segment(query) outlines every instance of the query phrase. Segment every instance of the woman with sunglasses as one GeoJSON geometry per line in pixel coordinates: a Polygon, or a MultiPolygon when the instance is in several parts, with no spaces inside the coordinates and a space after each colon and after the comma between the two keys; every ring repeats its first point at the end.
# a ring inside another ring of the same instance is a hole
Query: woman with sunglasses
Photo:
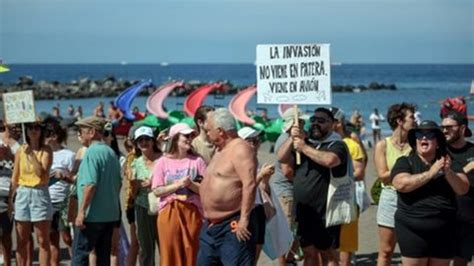
{"type": "Polygon", "coordinates": [[[170,128],[168,138],[170,142],[170,148],[168,153],[158,159],[153,169],[152,186],[153,191],[157,197],[160,197],[159,212],[157,223],[159,239],[160,253],[160,265],[176,265],[189,266],[196,265],[197,261],[197,255],[199,248],[199,235],[203,218],[202,211],[202,207],[199,195],[199,182],[204,173],[206,166],[204,160],[200,157],[196,155],[192,148],[191,143],[193,138],[196,134],[195,130],[183,123],[177,123],[170,128]]]}
{"type": "Polygon", "coordinates": [[[411,129],[408,133],[408,141],[413,151],[409,156],[399,158],[392,169],[391,174],[398,196],[397,210],[395,216],[395,231],[400,247],[403,265],[449,265],[450,261],[454,256],[455,240],[456,195],[466,194],[469,188],[469,183],[461,165],[454,162],[447,153],[446,139],[437,124],[432,121],[423,121],[418,128],[411,129]]]}
{"type": "Polygon", "coordinates": [[[408,131],[415,126],[414,114],[415,108],[412,104],[405,103],[390,105],[387,115],[387,122],[392,130],[392,134],[378,142],[375,147],[374,156],[374,163],[378,178],[378,184],[381,184],[381,192],[377,212],[377,220],[379,239],[379,249],[377,261],[377,266],[386,266],[390,265],[395,246],[397,242],[394,229],[394,217],[397,206],[397,194],[391,182],[390,172],[399,157],[407,155],[411,152],[411,148],[408,144],[407,139],[408,131]]]}
{"type": "MultiPolygon", "coordinates": [[[[50,240],[49,242],[50,223],[52,219],[52,206],[48,188],[53,153],[50,147],[44,144],[45,136],[45,131],[42,124],[35,122],[26,125],[26,144],[20,148],[15,157],[14,169],[12,179],[12,194],[11,201],[15,198],[14,204],[17,238],[17,261],[18,265],[27,265],[28,252],[27,249],[33,227],[36,234],[39,247],[39,259],[40,265],[49,265],[50,261],[50,240]]],[[[9,204],[13,207],[13,201],[9,204]]]]}
{"type": "Polygon", "coordinates": [[[158,240],[157,227],[156,228],[157,215],[148,213],[149,206],[148,193],[151,192],[151,176],[153,168],[156,162],[161,155],[161,151],[158,149],[152,128],[145,126],[141,126],[135,130],[133,139],[136,151],[135,154],[137,158],[131,163],[131,175],[132,197],[134,201],[135,211],[137,236],[140,249],[139,254],[140,265],[150,266],[155,265],[155,251],[158,240]]]}

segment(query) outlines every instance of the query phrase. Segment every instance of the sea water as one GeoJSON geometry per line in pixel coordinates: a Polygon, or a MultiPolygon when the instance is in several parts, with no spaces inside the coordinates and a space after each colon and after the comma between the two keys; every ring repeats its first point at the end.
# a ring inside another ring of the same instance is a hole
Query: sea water
{"type": "MultiPolygon", "coordinates": [[[[396,85],[398,89],[394,91],[383,90],[379,91],[369,91],[357,93],[333,93],[333,106],[341,107],[348,116],[355,108],[362,113],[367,124],[369,125],[368,117],[376,107],[384,116],[389,106],[394,103],[407,102],[416,104],[422,115],[422,119],[430,119],[439,122],[440,101],[448,97],[461,96],[468,96],[472,80],[474,80],[474,65],[448,64],[415,64],[411,65],[395,64],[344,64],[331,67],[331,81],[333,85],[363,85],[367,86],[372,82],[396,85]]],[[[10,72],[0,74],[0,82],[7,84],[15,83],[19,77],[27,75],[32,76],[35,81],[45,80],[50,82],[57,81],[64,83],[86,77],[93,79],[102,79],[109,75],[113,76],[118,79],[131,80],[139,80],[152,79],[154,84],[158,86],[170,80],[180,80],[198,82],[205,82],[228,81],[237,86],[249,86],[256,83],[256,67],[252,64],[170,64],[165,66],[158,64],[117,65],[107,64],[69,64],[65,65],[55,64],[42,65],[38,64],[30,65],[22,64],[20,65],[10,65],[10,72]]],[[[59,106],[63,116],[67,116],[66,109],[71,104],[76,107],[81,105],[85,116],[90,115],[94,107],[102,100],[106,105],[115,98],[90,98],[86,99],[50,100],[40,100],[36,102],[37,112],[51,112],[52,106],[59,106]]],[[[277,105],[264,105],[256,103],[256,97],[252,97],[246,108],[259,114],[265,108],[270,118],[278,117],[277,105]]],[[[227,107],[233,95],[218,97],[209,95],[203,103],[219,107],[227,107]]],[[[165,100],[164,106],[169,110],[182,110],[185,97],[170,97],[165,100]]],[[[141,111],[145,110],[146,97],[137,97],[132,106],[138,106],[141,111]]],[[[315,105],[305,105],[300,108],[310,113],[315,109],[315,105]]],[[[389,131],[388,123],[383,123],[383,131],[389,131]]],[[[474,114],[474,107],[468,104],[469,113],[474,114]]]]}

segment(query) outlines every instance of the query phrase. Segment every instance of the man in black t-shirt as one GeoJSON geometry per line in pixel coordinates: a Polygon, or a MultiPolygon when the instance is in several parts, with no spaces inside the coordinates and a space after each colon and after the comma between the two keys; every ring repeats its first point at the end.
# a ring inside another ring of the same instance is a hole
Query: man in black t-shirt
{"type": "Polygon", "coordinates": [[[339,262],[336,250],[339,246],[340,226],[325,227],[326,202],[331,174],[335,177],[341,177],[346,176],[348,156],[347,148],[338,134],[333,132],[334,116],[327,108],[317,108],[310,120],[310,128],[307,137],[296,124],[291,129],[291,137],[281,145],[279,156],[279,162],[294,165],[295,172],[293,181],[294,189],[294,198],[296,205],[296,220],[298,224],[297,234],[304,252],[305,265],[317,265],[320,253],[324,264],[339,262]],[[301,154],[301,164],[295,165],[295,153],[292,152],[293,148],[301,154]]]}
{"type": "Polygon", "coordinates": [[[457,247],[456,252],[455,265],[466,265],[474,255],[474,168],[474,144],[465,140],[465,137],[471,137],[472,133],[468,126],[467,117],[455,111],[450,111],[444,115],[442,122],[442,129],[448,144],[448,150],[454,161],[456,161],[461,164],[470,182],[470,188],[467,194],[457,197],[458,210],[457,211],[457,223],[456,227],[457,231],[456,238],[457,247]]]}

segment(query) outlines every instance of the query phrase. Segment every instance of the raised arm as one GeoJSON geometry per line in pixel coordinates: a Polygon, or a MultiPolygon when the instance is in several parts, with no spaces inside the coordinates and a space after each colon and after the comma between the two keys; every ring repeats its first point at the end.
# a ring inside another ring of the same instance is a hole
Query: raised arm
{"type": "Polygon", "coordinates": [[[451,166],[452,162],[450,157],[446,155],[445,160],[444,168],[445,176],[445,177],[447,181],[457,195],[462,195],[466,194],[469,190],[470,183],[465,173],[457,173],[452,170],[451,166]]]}
{"type": "Polygon", "coordinates": [[[324,151],[318,150],[305,143],[304,139],[299,137],[295,137],[293,142],[297,151],[304,153],[308,157],[313,161],[325,167],[332,168],[337,166],[341,164],[341,161],[339,157],[336,153],[328,151],[324,151]]]}
{"type": "MultiPolygon", "coordinates": [[[[402,193],[406,193],[411,192],[417,189],[426,184],[431,180],[437,176],[439,172],[443,167],[444,163],[444,158],[440,158],[434,163],[429,170],[421,173],[413,174],[407,171],[401,172],[395,175],[392,182],[397,191],[402,193]]],[[[404,162],[399,159],[394,167],[394,168],[398,166],[396,165],[404,162]]],[[[407,158],[403,160],[408,160],[407,158]]]]}
{"type": "Polygon", "coordinates": [[[294,159],[293,158],[291,154],[293,147],[293,143],[291,138],[289,137],[290,138],[286,139],[277,151],[277,157],[279,161],[280,162],[286,164],[293,164],[294,159]]]}

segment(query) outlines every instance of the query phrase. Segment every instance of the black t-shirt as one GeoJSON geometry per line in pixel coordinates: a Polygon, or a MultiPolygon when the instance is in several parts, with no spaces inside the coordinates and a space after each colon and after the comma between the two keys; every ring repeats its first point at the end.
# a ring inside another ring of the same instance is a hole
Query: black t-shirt
{"type": "MultiPolygon", "coordinates": [[[[440,175],[436,178],[431,180],[424,185],[410,192],[398,192],[398,212],[402,217],[413,218],[422,218],[436,216],[441,217],[445,217],[445,215],[454,216],[456,209],[456,198],[453,190],[443,175],[440,175]]],[[[418,174],[430,170],[430,165],[425,164],[418,155],[413,153],[408,156],[399,157],[391,171],[392,180],[397,174],[401,173],[418,174]]],[[[457,163],[453,161],[452,168],[454,172],[462,172],[462,167],[457,163]]]]}
{"type": "MultiPolygon", "coordinates": [[[[467,176],[470,183],[470,187],[468,193],[464,195],[457,197],[458,206],[458,210],[457,214],[458,220],[474,224],[474,171],[471,171],[467,176]]],[[[468,141],[465,146],[460,149],[456,149],[451,147],[448,150],[450,154],[454,160],[459,162],[463,167],[468,163],[474,160],[474,144],[468,141]]]]}
{"type": "MultiPolygon", "coordinates": [[[[325,167],[318,164],[302,153],[301,156],[301,164],[296,168],[294,182],[293,180],[295,202],[304,204],[310,206],[319,214],[323,217],[325,216],[327,196],[330,180],[330,168],[325,167]]],[[[346,176],[348,152],[346,147],[343,141],[332,141],[334,142],[323,143],[316,147],[319,150],[332,152],[336,154],[341,161],[341,164],[331,169],[334,177],[341,177],[346,176]]],[[[312,145],[308,141],[307,144],[312,145]]]]}

